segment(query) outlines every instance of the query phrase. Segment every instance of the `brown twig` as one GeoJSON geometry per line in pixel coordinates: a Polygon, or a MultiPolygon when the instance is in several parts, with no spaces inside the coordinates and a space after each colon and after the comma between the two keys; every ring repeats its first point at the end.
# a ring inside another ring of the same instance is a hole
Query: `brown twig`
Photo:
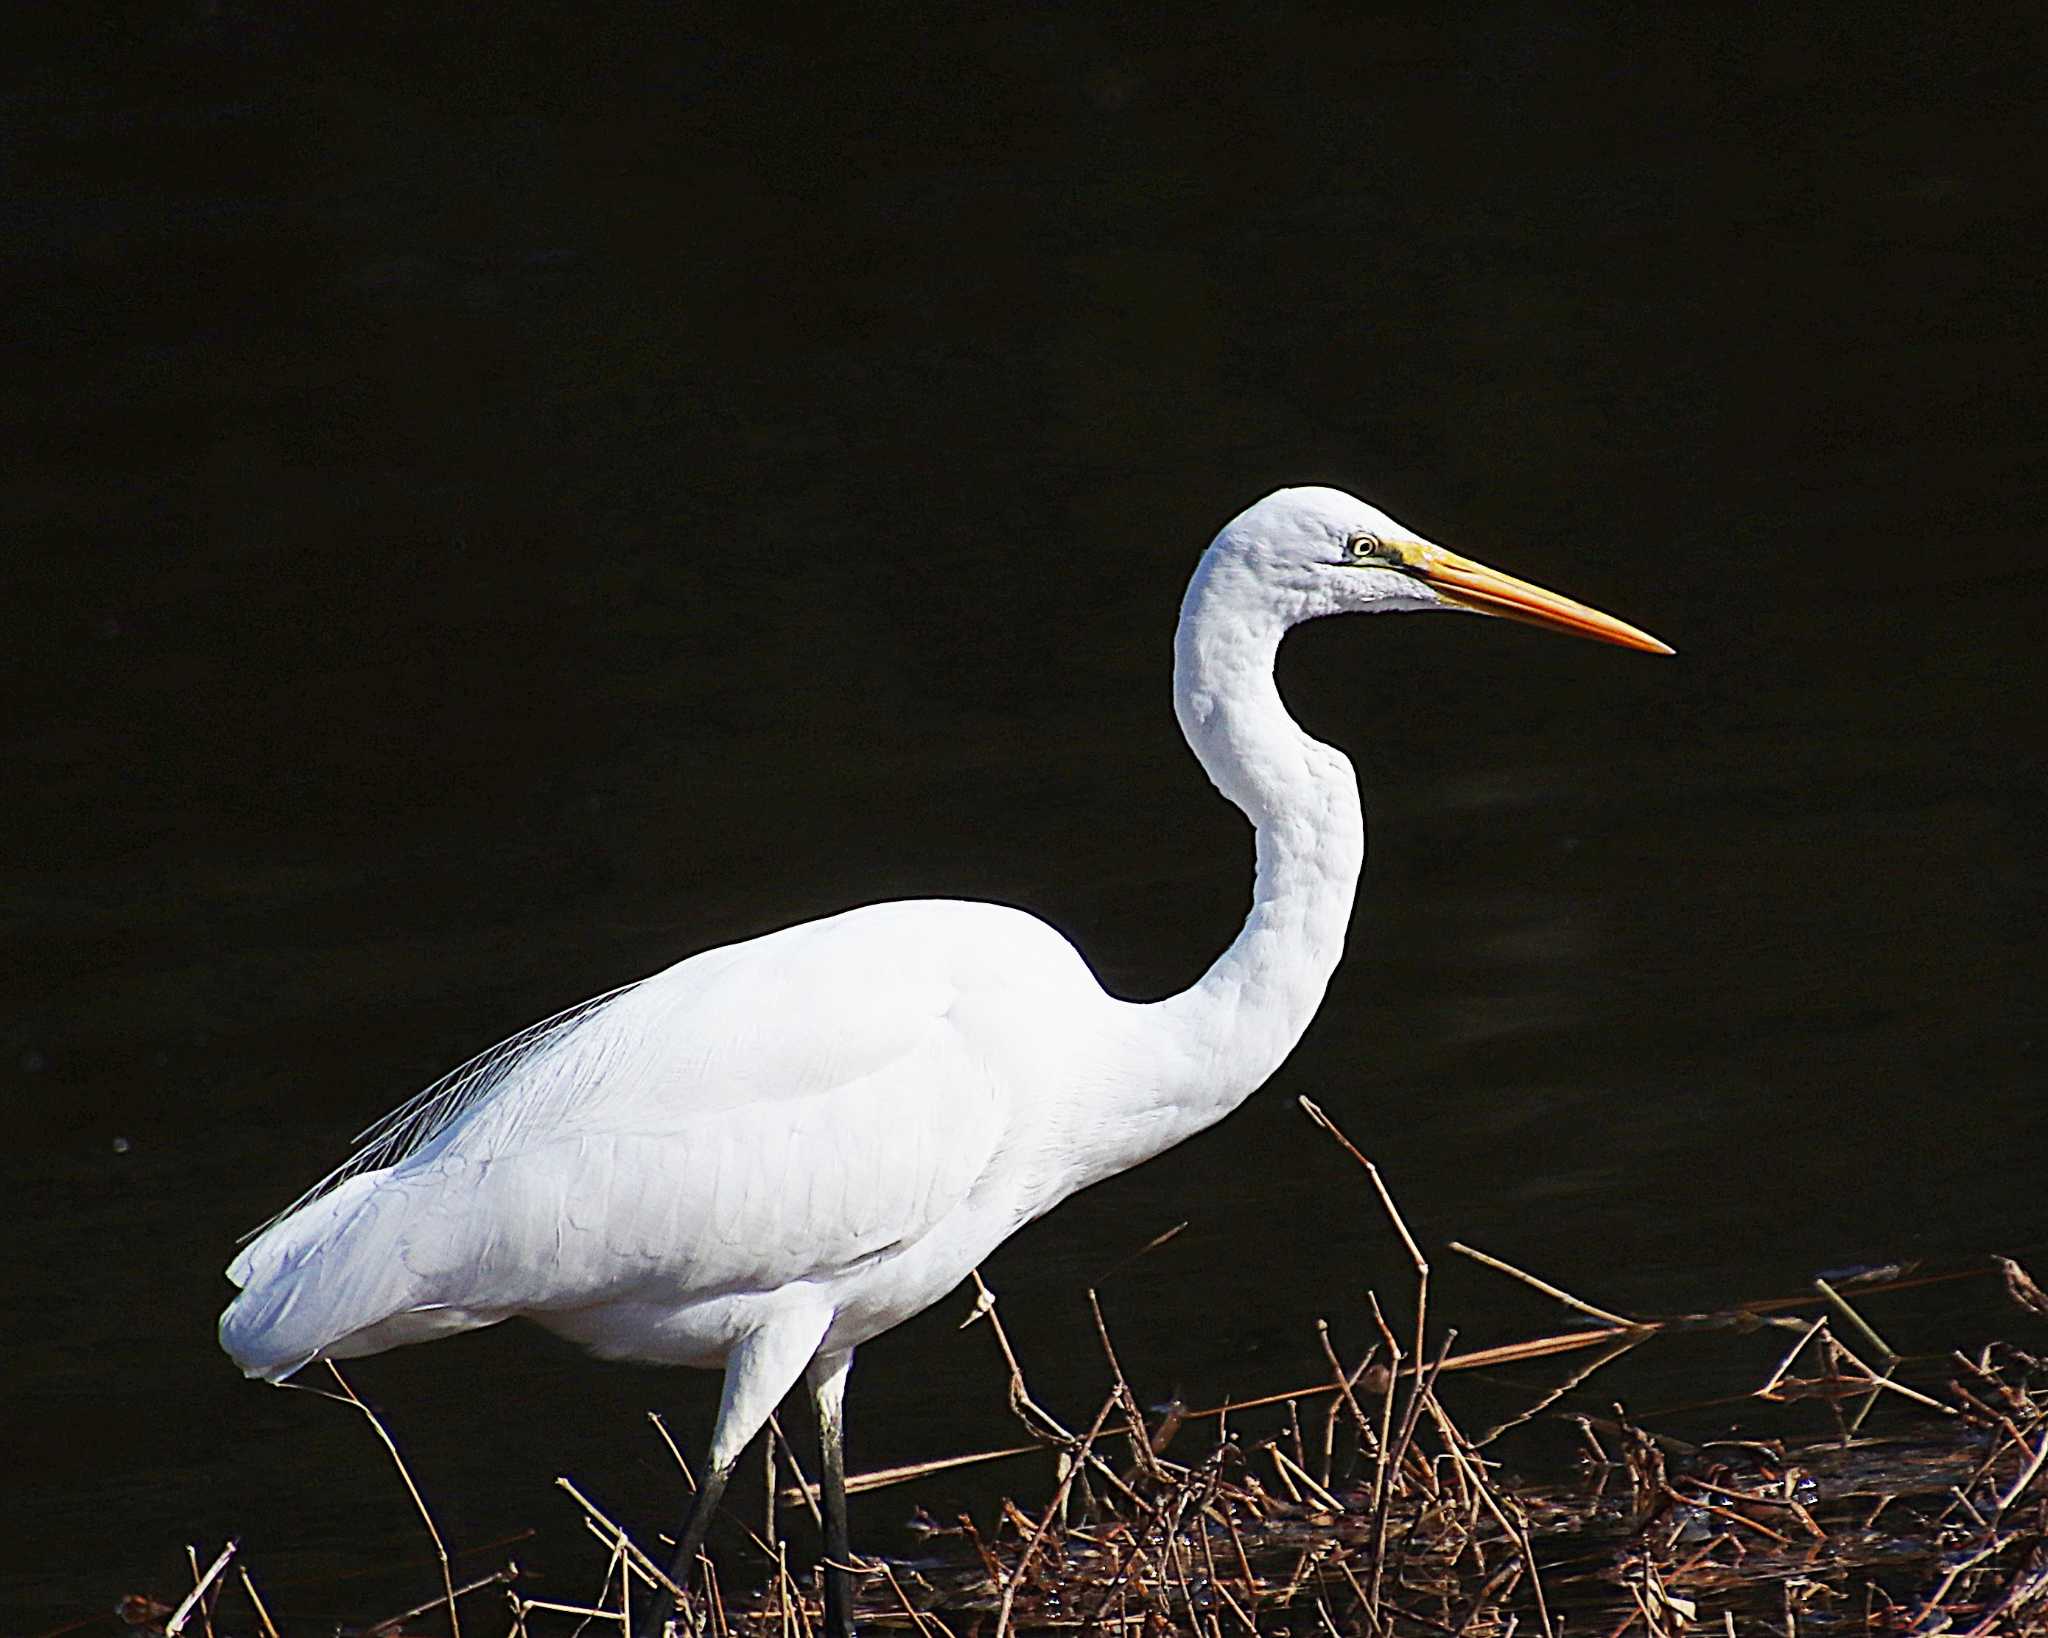
{"type": "MultiPolygon", "coordinates": [[[[462,1638],[449,1553],[434,1521],[392,1437],[370,1407],[358,1397],[333,1360],[325,1360],[326,1366],[341,1391],[338,1397],[358,1410],[366,1419],[391,1456],[403,1483],[423,1521],[438,1559],[452,1638],[462,1638]]],[[[309,1388],[312,1393],[323,1391],[309,1388]]]]}

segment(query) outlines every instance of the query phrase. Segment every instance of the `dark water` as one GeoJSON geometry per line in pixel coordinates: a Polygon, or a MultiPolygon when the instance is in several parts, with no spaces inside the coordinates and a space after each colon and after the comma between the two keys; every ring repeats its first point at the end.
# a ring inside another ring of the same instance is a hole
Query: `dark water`
{"type": "MultiPolygon", "coordinates": [[[[1648,626],[1682,650],[1665,663],[1472,620],[1351,621],[1298,634],[1281,680],[1303,723],[1354,754],[1366,783],[1373,852],[1348,966],[1276,1085],[1213,1134],[1070,1205],[1005,1248],[988,1271],[1043,1395],[1071,1410],[1097,1391],[1080,1291],[1096,1278],[1140,1388],[1203,1400],[1313,1377],[1315,1316],[1362,1340],[1362,1291],[1408,1280],[1360,1180],[1295,1107],[1312,1094],[1384,1165],[1425,1245],[1469,1239],[1607,1302],[1661,1312],[1799,1287],[1816,1269],[2042,1243],[2042,494],[2038,20],[1673,22],[1515,4],[1430,21],[1304,8],[1239,25],[965,17],[804,25],[657,11],[451,19],[235,6],[107,13],[6,68],[11,347],[4,917],[4,1395],[12,1491],[0,1625],[35,1632],[177,1583],[184,1544],[239,1533],[278,1605],[307,1616],[373,1617],[425,1594],[416,1523],[365,1429],[341,1409],[241,1383],[211,1341],[232,1242],[340,1156],[352,1131],[456,1060],[530,1019],[697,949],[874,897],[941,892],[1024,904],[1073,935],[1117,992],[1183,986],[1231,936],[1248,888],[1249,838],[1186,757],[1167,709],[1168,634],[1185,571],[1224,518],[1282,481],[1352,486],[1427,533],[1648,626]],[[1129,1268],[1127,1253],[1183,1218],[1186,1232],[1129,1268]]],[[[674,1505],[647,1406],[701,1438],[711,1380],[597,1365],[519,1326],[361,1366],[459,1547],[543,1525],[526,1557],[578,1594],[598,1566],[548,1482],[566,1470],[640,1526],[674,1505]]],[[[959,1298],[865,1351],[853,1387],[856,1466],[1010,1441],[999,1372],[959,1298]]],[[[1553,1323],[1523,1292],[1440,1262],[1439,1303],[1479,1343],[1553,1323]]],[[[987,1500],[999,1474],[920,1490],[936,1514],[987,1500]]],[[[885,1544],[913,1497],[866,1503],[856,1528],[885,1544]]],[[[1646,1366],[1637,1403],[1687,1396],[1646,1366]]]]}

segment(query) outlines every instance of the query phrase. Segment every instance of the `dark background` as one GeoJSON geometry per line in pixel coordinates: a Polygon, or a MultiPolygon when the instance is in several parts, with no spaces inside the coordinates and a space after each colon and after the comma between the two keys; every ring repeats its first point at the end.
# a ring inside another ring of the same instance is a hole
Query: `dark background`
{"type": "MultiPolygon", "coordinates": [[[[2043,833],[2040,351],[2042,27],[2034,8],[1658,15],[1537,3],[1376,14],[811,13],[230,5],[82,11],[14,53],[4,72],[8,455],[0,1056],[7,1124],[0,1350],[13,1520],[0,1545],[0,1626],[98,1626],[120,1592],[177,1593],[185,1547],[239,1534],[275,1608],[300,1621],[382,1616],[435,1586],[409,1505],[357,1417],[242,1383],[211,1341],[233,1242],[343,1154],[351,1132],[456,1061],[528,1020],[702,948],[874,897],[937,892],[1024,904],[1074,937],[1113,991],[1156,996],[1193,980],[1244,910],[1250,839],[1185,755],[1168,710],[1169,631],[1185,572],[1228,516],[1282,482],[1349,486],[1436,539],[1644,624],[1681,650],[1661,663],[1474,619],[1328,623],[1291,640],[1281,682],[1304,725],[1353,753],[1366,786],[1373,850],[1348,966],[1276,1085],[1217,1131],[1022,1234],[989,1268],[1041,1395],[1082,1415],[1101,1378],[1080,1293],[1098,1278],[1129,1369],[1149,1397],[1267,1391],[1317,1376],[1316,1315],[1361,1347],[1368,1284],[1402,1304],[1409,1277],[1362,1182],[1293,1101],[1314,1095],[1383,1166],[1439,1266],[1439,1305],[1475,1344],[1555,1326],[1555,1311],[1440,1254],[1461,1236],[1612,1304],[1660,1312],[1795,1290],[1822,1268],[2040,1246],[2043,833]]],[[[711,1379],[597,1365],[512,1325],[359,1366],[458,1549],[542,1526],[517,1552],[554,1596],[587,1596],[602,1561],[549,1481],[566,1471],[642,1529],[679,1506],[647,1406],[701,1442],[711,1379]]],[[[958,1298],[863,1352],[851,1402],[857,1468],[1013,1440],[991,1345],[958,1298]]],[[[1037,1476],[963,1475],[863,1503],[855,1529],[881,1547],[916,1502],[942,1517],[1037,1476]]],[[[1645,1408],[1700,1393],[1696,1359],[1637,1365],[1625,1388],[1645,1408]]]]}

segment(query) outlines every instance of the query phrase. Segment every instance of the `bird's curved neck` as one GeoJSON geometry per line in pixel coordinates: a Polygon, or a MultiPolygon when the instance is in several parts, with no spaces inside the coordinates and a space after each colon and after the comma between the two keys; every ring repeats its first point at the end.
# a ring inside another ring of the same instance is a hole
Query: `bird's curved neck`
{"type": "Polygon", "coordinates": [[[1364,822],[1355,778],[1345,756],[1305,734],[1287,713],[1275,684],[1274,665],[1280,640],[1296,618],[1247,582],[1249,571],[1212,553],[1189,586],[1176,639],[1175,702],[1183,733],[1218,790],[1245,813],[1255,827],[1257,868],[1250,912],[1237,938],[1192,988],[1150,1008],[1168,1084],[1164,1088],[1179,1130],[1159,1133],[1161,1147],[1217,1120],[1263,1084],[1306,1031],[1342,952],[1365,850],[1364,822]]]}

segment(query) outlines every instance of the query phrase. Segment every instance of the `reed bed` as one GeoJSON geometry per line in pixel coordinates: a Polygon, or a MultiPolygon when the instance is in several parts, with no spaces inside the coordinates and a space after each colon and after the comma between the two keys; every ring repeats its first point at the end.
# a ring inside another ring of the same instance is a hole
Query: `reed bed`
{"type": "MultiPolygon", "coordinates": [[[[968,1464],[1042,1451],[1039,1486],[984,1521],[919,1519],[917,1555],[856,1564],[858,1624],[931,1638],[993,1638],[1086,1631],[1160,1638],[1380,1638],[1737,1634],[2048,1635],[2048,1364],[2010,1343],[1907,1360],[1891,1350],[1867,1316],[1874,1296],[1958,1274],[1893,1273],[1712,1313],[1642,1320],[1602,1308],[1467,1246],[1453,1248],[1571,1310],[1574,1328],[1503,1347],[1457,1353],[1454,1332],[1432,1330],[1429,1266],[1374,1165],[1306,1099],[1307,1114],[1356,1160],[1415,1270],[1409,1324],[1397,1327],[1369,1295],[1370,1348],[1347,1361],[1318,1324],[1324,1379],[1223,1406],[1143,1408],[1090,1293],[1105,1391],[1086,1425],[1066,1426],[1034,1398],[993,1296],[981,1283],[971,1319],[992,1331],[1025,1442],[853,1478],[850,1488],[904,1487],[968,1464]],[[1655,1336],[1768,1328],[1786,1337],[1774,1369],[1750,1391],[1744,1434],[1692,1444],[1629,1418],[1562,1407],[1595,1371],[1655,1336]],[[1458,1372],[1571,1355],[1566,1380],[1498,1425],[1468,1435],[1439,1391],[1458,1372]],[[1582,1450],[1570,1473],[1534,1484],[1510,1478],[1497,1452],[1538,1421],[1568,1425],[1582,1450]]],[[[462,1580],[396,1447],[337,1372],[335,1396],[370,1419],[419,1509],[441,1574],[416,1606],[340,1632],[354,1638],[440,1633],[536,1638],[623,1631],[629,1600],[681,1596],[660,1569],[668,1547],[636,1543],[568,1478],[561,1488],[597,1547],[588,1600],[530,1597],[514,1564],[462,1580]]],[[[793,1560],[779,1521],[817,1503],[793,1449],[771,1426],[767,1516],[745,1529],[769,1572],[758,1587],[725,1588],[708,1559],[675,1627],[689,1638],[813,1638],[822,1631],[815,1568],[793,1560]]],[[[292,1638],[321,1629],[272,1611],[232,1543],[212,1556],[191,1552],[192,1586],[173,1597],[129,1596],[116,1613],[144,1638],[292,1638]]],[[[2048,1299],[2016,1262],[1995,1260],[2011,1308],[2048,1319],[2048,1299]]],[[[657,1416],[653,1429],[680,1464],[683,1455],[657,1416]]]]}

